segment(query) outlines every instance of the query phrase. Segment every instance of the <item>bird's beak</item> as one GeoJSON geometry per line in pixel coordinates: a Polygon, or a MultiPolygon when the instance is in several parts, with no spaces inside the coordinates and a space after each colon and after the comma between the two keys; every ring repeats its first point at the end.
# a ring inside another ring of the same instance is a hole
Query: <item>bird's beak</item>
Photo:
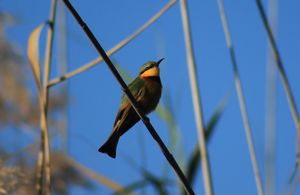
{"type": "Polygon", "coordinates": [[[156,62],[156,66],[159,67],[159,64],[165,59],[163,58],[161,59],[160,60],[156,62]]]}

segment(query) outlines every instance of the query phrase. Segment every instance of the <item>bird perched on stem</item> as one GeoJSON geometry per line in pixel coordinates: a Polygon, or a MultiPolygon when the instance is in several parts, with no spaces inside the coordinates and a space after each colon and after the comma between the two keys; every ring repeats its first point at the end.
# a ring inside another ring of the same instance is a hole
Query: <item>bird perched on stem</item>
{"type": "MultiPolygon", "coordinates": [[[[159,65],[164,58],[156,62],[150,61],[142,65],[141,69],[137,78],[128,85],[128,87],[135,98],[140,107],[145,114],[147,114],[154,110],[158,104],[161,96],[162,86],[160,78],[159,69],[159,65]]],[[[114,124],[112,132],[108,139],[97,151],[108,154],[110,157],[115,158],[116,154],[117,145],[120,137],[139,121],[140,119],[136,112],[129,101],[126,95],[123,94],[121,102],[114,124]]]]}

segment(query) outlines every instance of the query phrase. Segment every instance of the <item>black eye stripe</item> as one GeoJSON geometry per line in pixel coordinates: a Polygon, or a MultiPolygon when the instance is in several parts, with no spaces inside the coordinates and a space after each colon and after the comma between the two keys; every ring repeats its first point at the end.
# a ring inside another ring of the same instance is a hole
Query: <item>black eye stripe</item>
{"type": "Polygon", "coordinates": [[[139,74],[141,74],[153,67],[153,65],[150,65],[144,68],[144,70],[139,74]]]}
{"type": "Polygon", "coordinates": [[[152,68],[152,66],[148,66],[143,70],[145,71],[151,68],[152,68]]]}

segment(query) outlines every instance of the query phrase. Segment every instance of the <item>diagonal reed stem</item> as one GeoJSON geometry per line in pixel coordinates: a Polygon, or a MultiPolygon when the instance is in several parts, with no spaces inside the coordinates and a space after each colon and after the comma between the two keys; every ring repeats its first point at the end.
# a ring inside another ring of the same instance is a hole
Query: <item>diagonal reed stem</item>
{"type": "Polygon", "coordinates": [[[128,98],[131,104],[142,121],[145,125],[149,131],[149,132],[153,138],[159,145],[164,155],[173,168],[177,175],[181,180],[185,188],[188,193],[193,195],[196,193],[194,193],[185,176],[178,165],[171,153],[170,153],[152,125],[149,119],[141,110],[136,101],[125,82],[124,81],[114,66],[104,50],[99,43],[96,38],[90,30],[86,23],[84,22],[72,5],[68,0],[63,0],[63,1],[68,8],[69,10],[80,25],[92,43],[103,59],[106,63],[108,67],[117,80],[118,82],[121,86],[124,92],[128,98]]]}
{"type": "Polygon", "coordinates": [[[300,176],[299,174],[291,189],[288,194],[288,195],[292,195],[296,193],[295,192],[300,182],[300,176]]]}
{"type": "Polygon", "coordinates": [[[93,170],[89,169],[89,168],[84,166],[75,160],[67,156],[65,156],[65,160],[79,171],[84,175],[88,177],[109,188],[116,192],[120,191],[125,188],[124,187],[117,183],[104,176],[97,173],[93,170]]]}
{"type": "MultiPolygon", "coordinates": [[[[172,0],[149,20],[142,26],[136,31],[128,37],[109,50],[107,53],[108,57],[112,55],[122,48],[145,30],[153,23],[159,18],[172,6],[176,3],[176,0],[172,0]]],[[[79,74],[93,67],[103,61],[102,57],[100,55],[99,57],[87,63],[79,68],[75,70],[53,79],[48,83],[48,87],[51,87],[70,78],[79,74]]]]}
{"type": "Polygon", "coordinates": [[[300,122],[299,115],[294,98],[292,94],[292,91],[287,77],[282,62],[278,49],[277,45],[274,38],[272,31],[269,24],[265,13],[261,2],[260,0],[256,0],[256,3],[265,28],[267,32],[267,33],[275,59],[283,84],[288,101],[292,114],[293,119],[298,133],[300,133],[300,129],[299,120],[300,122]]]}
{"type": "Polygon", "coordinates": [[[292,92],[288,79],[285,72],[277,45],[273,34],[271,28],[269,24],[262,4],[260,0],[256,0],[256,3],[261,17],[269,39],[271,47],[276,63],[284,88],[287,98],[288,102],[296,128],[297,133],[296,138],[296,167],[295,172],[299,168],[300,154],[300,124],[300,120],[299,115],[295,101],[292,92]]]}
{"type": "Polygon", "coordinates": [[[211,173],[209,161],[207,152],[204,127],[203,120],[203,116],[201,102],[200,93],[198,89],[198,84],[196,72],[196,68],[192,43],[188,14],[188,10],[186,0],[180,0],[180,4],[182,20],[183,24],[184,35],[187,55],[188,67],[190,82],[194,111],[198,134],[198,142],[200,151],[201,159],[201,164],[206,195],[213,195],[213,187],[211,177],[211,173]]]}
{"type": "Polygon", "coordinates": [[[246,130],[246,135],[251,159],[256,183],[257,190],[259,195],[264,195],[263,191],[261,179],[259,169],[257,162],[252,135],[246,108],[244,97],[238,70],[237,66],[236,59],[233,47],[230,33],[228,25],[222,0],[218,0],[218,4],[221,18],[226,38],[226,40],[232,64],[235,80],[235,84],[238,97],[242,116],[245,130],[246,130]]]}

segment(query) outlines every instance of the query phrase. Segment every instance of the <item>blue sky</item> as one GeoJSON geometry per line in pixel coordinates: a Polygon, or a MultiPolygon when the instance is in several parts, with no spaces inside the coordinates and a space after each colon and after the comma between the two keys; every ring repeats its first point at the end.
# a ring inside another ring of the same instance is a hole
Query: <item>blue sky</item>
{"type": "MultiPolygon", "coordinates": [[[[202,1],[192,0],[188,2],[191,24],[192,35],[205,122],[210,118],[222,98],[229,94],[228,104],[208,146],[215,194],[253,194],[257,193],[243,125],[234,85],[233,74],[216,1],[202,1]]],[[[84,165],[124,185],[134,182],[142,177],[126,159],[131,159],[157,176],[161,175],[166,166],[166,161],[144,126],[140,122],[120,140],[117,159],[113,160],[97,152],[98,147],[104,142],[110,133],[121,95],[121,89],[104,63],[101,64],[67,81],[70,91],[69,120],[70,142],[70,155],[84,165]],[[145,147],[147,159],[145,164],[142,159],[140,147],[145,147]],[[144,146],[140,145],[142,136],[144,146]]],[[[177,126],[180,131],[185,160],[190,155],[197,141],[197,137],[191,97],[179,4],[177,2],[171,9],[139,36],[111,57],[129,71],[131,75],[136,76],[142,64],[149,60],[165,59],[161,66],[161,77],[164,88],[161,104],[165,102],[169,95],[177,121],[177,126]]],[[[244,1],[225,1],[224,2],[235,50],[255,145],[259,166],[264,184],[264,168],[266,85],[267,37],[254,0],[244,1]]],[[[165,0],[141,1],[137,0],[125,1],[71,1],[94,33],[104,48],[108,50],[131,34],[169,2],[165,0]]],[[[278,18],[278,46],[298,107],[300,96],[299,84],[300,42],[300,1],[279,1],[278,18]]],[[[295,129],[280,78],[277,74],[276,97],[276,194],[282,194],[295,163],[295,129]]],[[[18,17],[18,25],[7,27],[7,35],[9,39],[19,45],[25,56],[28,36],[33,29],[48,18],[50,1],[29,0],[25,2],[19,0],[1,1],[0,9],[18,17]]],[[[97,53],[71,15],[67,11],[67,29],[68,61],[69,69],[73,70],[97,57],[97,53]]],[[[153,125],[166,143],[168,139],[167,124],[154,113],[150,117],[153,125]]],[[[105,194],[112,192],[103,186],[98,186],[96,191],[88,192],[72,187],[72,194],[105,194]]],[[[204,194],[201,171],[199,172],[194,188],[197,194],[204,194]]],[[[52,78],[57,75],[57,58],[54,52],[52,78]]],[[[169,169],[168,178],[175,178],[173,171],[169,169]]],[[[149,194],[153,193],[151,188],[149,194]]]]}

